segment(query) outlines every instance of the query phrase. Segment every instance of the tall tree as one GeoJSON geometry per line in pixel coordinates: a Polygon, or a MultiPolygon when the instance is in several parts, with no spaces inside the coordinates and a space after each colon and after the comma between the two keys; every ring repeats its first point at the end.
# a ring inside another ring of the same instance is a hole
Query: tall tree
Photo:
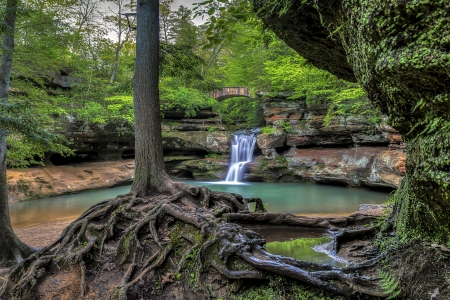
{"type": "MultiPolygon", "coordinates": [[[[0,126],[0,265],[8,265],[21,261],[36,250],[20,241],[13,231],[9,215],[8,198],[8,187],[6,173],[6,138],[7,132],[6,128],[0,126]]],[[[14,47],[14,36],[17,13],[18,0],[8,0],[6,5],[5,16],[2,28],[4,33],[3,37],[2,58],[0,68],[0,100],[2,105],[8,104],[8,92],[10,84],[11,72],[14,47]]]]}
{"type": "Polygon", "coordinates": [[[137,20],[136,57],[135,79],[134,86],[134,104],[136,148],[135,152],[136,162],[136,166],[135,177],[132,185],[131,192],[138,196],[144,196],[154,192],[166,192],[172,190],[172,182],[165,170],[161,132],[161,124],[159,90],[159,38],[160,34],[159,27],[159,0],[139,0],[137,3],[137,20]]]}
{"type": "Polygon", "coordinates": [[[178,10],[174,12],[172,28],[171,29],[175,45],[186,46],[192,48],[196,45],[197,41],[197,28],[192,20],[192,11],[182,5],[181,5],[178,10]]]}
{"type": "Polygon", "coordinates": [[[133,8],[135,4],[134,1],[115,0],[110,2],[115,3],[118,7],[118,13],[113,12],[113,15],[105,17],[105,21],[113,25],[113,30],[116,34],[117,40],[115,50],[114,60],[112,74],[111,73],[110,84],[114,83],[116,76],[119,64],[119,58],[120,52],[125,44],[129,39],[131,35],[131,31],[126,26],[127,23],[125,19],[122,14],[123,10],[129,8],[133,8]]]}
{"type": "Polygon", "coordinates": [[[171,36],[170,29],[172,25],[172,21],[171,18],[173,13],[171,10],[171,4],[175,1],[171,0],[164,0],[160,2],[160,19],[161,29],[160,36],[164,43],[168,44],[172,37],[171,36]]]}

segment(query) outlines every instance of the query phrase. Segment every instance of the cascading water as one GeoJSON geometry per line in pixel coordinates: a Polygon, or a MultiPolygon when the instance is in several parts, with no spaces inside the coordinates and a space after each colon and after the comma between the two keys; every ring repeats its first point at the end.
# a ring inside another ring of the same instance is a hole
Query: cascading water
{"type": "Polygon", "coordinates": [[[232,145],[231,158],[229,167],[225,182],[240,182],[242,179],[244,173],[245,165],[253,160],[253,155],[254,149],[256,142],[256,135],[253,133],[242,133],[233,135],[232,141],[232,145]]]}

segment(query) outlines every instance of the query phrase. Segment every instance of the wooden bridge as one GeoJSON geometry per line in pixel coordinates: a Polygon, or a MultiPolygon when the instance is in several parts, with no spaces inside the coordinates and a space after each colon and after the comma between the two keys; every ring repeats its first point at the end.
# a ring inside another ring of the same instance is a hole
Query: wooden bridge
{"type": "Polygon", "coordinates": [[[220,101],[230,98],[235,97],[250,97],[249,89],[245,87],[224,87],[220,89],[218,89],[208,93],[208,95],[217,100],[220,101]]]}

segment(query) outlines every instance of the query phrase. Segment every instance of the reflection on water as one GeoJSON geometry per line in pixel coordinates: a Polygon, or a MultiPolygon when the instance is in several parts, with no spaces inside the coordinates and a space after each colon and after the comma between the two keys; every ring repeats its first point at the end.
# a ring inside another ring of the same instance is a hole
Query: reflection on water
{"type": "Polygon", "coordinates": [[[245,227],[254,231],[261,235],[267,242],[265,246],[267,252],[278,255],[286,256],[301,260],[333,265],[337,267],[345,267],[345,264],[331,257],[327,255],[328,251],[325,251],[326,247],[316,247],[319,245],[331,242],[331,238],[324,236],[327,230],[316,228],[299,228],[280,226],[254,225],[246,225],[245,227]]]}
{"type": "Polygon", "coordinates": [[[83,213],[86,209],[95,204],[106,199],[114,198],[118,195],[128,193],[130,190],[130,186],[124,186],[104,190],[94,191],[89,191],[77,194],[59,196],[29,201],[19,202],[10,204],[10,212],[12,224],[16,228],[20,228],[29,227],[49,222],[77,217],[83,213]]]}
{"type": "Polygon", "coordinates": [[[247,197],[258,197],[262,199],[263,203],[267,203],[267,209],[271,212],[289,212],[295,214],[308,214],[325,213],[332,214],[353,212],[357,210],[359,204],[380,204],[386,201],[387,193],[360,189],[353,189],[335,186],[301,183],[262,183],[256,182],[234,185],[229,185],[211,182],[198,182],[192,181],[191,184],[204,185],[213,190],[237,193],[247,197]]]}
{"type": "Polygon", "coordinates": [[[278,242],[276,241],[265,244],[266,251],[273,254],[286,256],[294,258],[299,260],[309,261],[324,264],[329,264],[333,265],[337,267],[345,267],[345,264],[341,262],[334,259],[326,254],[314,251],[312,247],[321,244],[327,243],[331,241],[331,238],[327,237],[322,237],[318,238],[301,238],[290,241],[278,242]]]}
{"type": "MultiPolygon", "coordinates": [[[[268,211],[275,212],[289,212],[295,214],[330,213],[347,213],[357,210],[357,205],[365,203],[372,204],[384,203],[388,194],[379,192],[357,189],[350,189],[342,187],[297,183],[251,183],[232,185],[228,185],[212,182],[185,181],[186,183],[205,186],[213,190],[237,193],[247,197],[260,197],[267,206],[268,211]]],[[[10,212],[13,226],[17,228],[33,226],[53,221],[77,217],[90,206],[103,200],[116,197],[117,195],[129,192],[131,186],[124,186],[105,190],[84,192],[79,194],[74,194],[23,202],[14,203],[10,205],[10,212]]]]}

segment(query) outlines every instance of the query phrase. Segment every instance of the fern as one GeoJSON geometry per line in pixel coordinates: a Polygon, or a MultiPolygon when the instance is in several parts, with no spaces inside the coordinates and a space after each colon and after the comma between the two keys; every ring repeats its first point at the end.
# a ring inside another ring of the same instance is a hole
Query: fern
{"type": "Polygon", "coordinates": [[[401,288],[398,287],[399,283],[396,278],[395,275],[392,275],[386,272],[380,271],[379,272],[379,277],[381,278],[380,283],[381,283],[381,287],[385,293],[389,295],[387,299],[385,300],[395,299],[401,292],[401,288]]]}

